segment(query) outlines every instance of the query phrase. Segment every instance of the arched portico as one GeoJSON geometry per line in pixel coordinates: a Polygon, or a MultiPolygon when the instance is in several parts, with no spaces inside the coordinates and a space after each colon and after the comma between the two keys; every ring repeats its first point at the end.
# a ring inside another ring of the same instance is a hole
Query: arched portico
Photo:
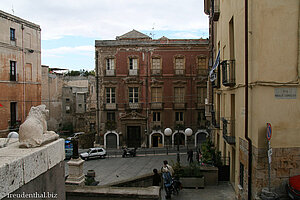
{"type": "Polygon", "coordinates": [[[157,134],[159,134],[162,140],[162,147],[164,147],[164,135],[161,131],[161,130],[156,131],[155,129],[153,132],[152,130],[152,132],[149,136],[149,147],[153,147],[153,138],[154,140],[153,136],[157,134]]]}
{"type": "Polygon", "coordinates": [[[209,135],[209,133],[204,129],[199,129],[201,130],[197,130],[197,132],[195,134],[195,147],[197,147],[197,145],[205,141],[206,139],[209,135]]]}
{"type": "Polygon", "coordinates": [[[116,137],[116,145],[118,150],[119,148],[119,134],[115,131],[107,131],[104,135],[104,148],[108,148],[107,147],[108,140],[107,142],[108,136],[110,134],[114,134],[116,137]]]}
{"type": "Polygon", "coordinates": [[[184,146],[186,146],[187,142],[187,136],[183,133],[185,132],[181,130],[178,132],[179,131],[175,131],[172,135],[172,147],[174,147],[175,139],[175,135],[178,134],[183,134],[184,136],[184,146]]]}

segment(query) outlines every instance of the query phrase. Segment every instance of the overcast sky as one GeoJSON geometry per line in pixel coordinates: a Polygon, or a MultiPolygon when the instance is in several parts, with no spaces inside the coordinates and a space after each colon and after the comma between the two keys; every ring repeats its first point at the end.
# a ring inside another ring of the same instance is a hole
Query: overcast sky
{"type": "Polygon", "coordinates": [[[1,0],[0,5],[1,10],[17,16],[37,24],[41,26],[42,32],[42,64],[52,67],[58,67],[76,70],[83,69],[90,70],[94,69],[94,48],[95,40],[103,40],[112,39],[134,29],[150,36],[150,33],[154,34],[154,40],[164,36],[174,39],[183,38],[208,38],[208,17],[204,14],[203,7],[203,0],[124,0],[18,0],[1,0]]]}

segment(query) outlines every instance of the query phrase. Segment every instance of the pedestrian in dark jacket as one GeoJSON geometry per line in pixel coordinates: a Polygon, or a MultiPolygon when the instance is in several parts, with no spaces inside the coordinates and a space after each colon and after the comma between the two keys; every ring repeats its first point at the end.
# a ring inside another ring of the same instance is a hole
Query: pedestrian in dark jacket
{"type": "Polygon", "coordinates": [[[158,174],[158,170],[157,169],[153,169],[153,174],[154,172],[153,177],[153,184],[151,185],[156,186],[160,186],[161,178],[162,177],[158,174]]]}
{"type": "Polygon", "coordinates": [[[188,156],[188,160],[190,164],[193,162],[193,150],[190,150],[187,152],[188,156]]]}

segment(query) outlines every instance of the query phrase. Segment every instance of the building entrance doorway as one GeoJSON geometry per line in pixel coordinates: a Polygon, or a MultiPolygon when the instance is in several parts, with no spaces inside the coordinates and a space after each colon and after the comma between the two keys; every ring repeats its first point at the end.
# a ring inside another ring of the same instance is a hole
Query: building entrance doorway
{"type": "Polygon", "coordinates": [[[141,145],[141,127],[139,126],[127,126],[127,147],[140,147],[141,145]]]}
{"type": "Polygon", "coordinates": [[[116,149],[117,147],[117,135],[113,133],[110,133],[106,135],[106,148],[109,148],[107,149],[111,148],[116,149]]]}
{"type": "Polygon", "coordinates": [[[152,147],[162,147],[162,135],[159,133],[154,133],[152,136],[152,147]]]}
{"type": "Polygon", "coordinates": [[[175,133],[174,138],[174,145],[178,145],[177,144],[181,145],[185,145],[185,135],[182,133],[180,132],[178,133],[179,132],[175,133]]]}

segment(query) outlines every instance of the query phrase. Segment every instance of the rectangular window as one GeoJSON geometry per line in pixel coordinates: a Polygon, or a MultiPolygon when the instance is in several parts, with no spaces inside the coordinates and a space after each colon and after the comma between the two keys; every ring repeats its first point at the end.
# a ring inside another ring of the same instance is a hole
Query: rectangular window
{"type": "Polygon", "coordinates": [[[114,70],[115,69],[114,64],[114,59],[112,58],[108,58],[110,59],[106,59],[106,70],[114,70]]]}
{"type": "Polygon", "coordinates": [[[153,122],[160,122],[160,112],[153,112],[153,122]]]}
{"type": "Polygon", "coordinates": [[[137,60],[136,58],[129,58],[129,69],[132,70],[137,70],[138,69],[137,60]]]}
{"type": "Polygon", "coordinates": [[[138,103],[138,87],[130,87],[129,90],[129,103],[138,103]]]}
{"type": "Polygon", "coordinates": [[[16,40],[15,33],[15,29],[11,28],[10,29],[10,40],[15,41],[16,40]]]}
{"type": "Polygon", "coordinates": [[[206,120],[205,113],[205,109],[201,109],[198,113],[198,122],[199,128],[205,128],[206,126],[206,120]]]}
{"type": "Polygon", "coordinates": [[[241,162],[240,164],[240,175],[239,179],[240,177],[239,181],[239,185],[243,188],[244,176],[244,166],[241,162]]]}
{"type": "Polygon", "coordinates": [[[107,121],[115,121],[115,112],[107,112],[107,121]]]}
{"type": "Polygon", "coordinates": [[[16,61],[10,61],[10,81],[16,81],[16,61]]]}
{"type": "Polygon", "coordinates": [[[16,125],[17,115],[17,102],[11,102],[10,105],[10,111],[11,117],[10,122],[10,126],[13,127],[16,125]]]}
{"type": "Polygon", "coordinates": [[[115,103],[116,102],[115,99],[115,88],[106,88],[106,103],[115,103]]]}
{"type": "Polygon", "coordinates": [[[184,103],[184,88],[182,87],[177,87],[179,88],[174,88],[174,93],[175,103],[184,103]]]}
{"type": "Polygon", "coordinates": [[[207,69],[207,57],[203,56],[202,56],[198,58],[198,69],[207,69]]]}
{"type": "Polygon", "coordinates": [[[151,97],[152,102],[162,102],[162,88],[152,88],[151,92],[151,96],[152,98],[151,97]]]}
{"type": "Polygon", "coordinates": [[[175,118],[176,122],[183,122],[183,112],[175,112],[175,118]]]}
{"type": "Polygon", "coordinates": [[[152,58],[152,69],[161,69],[160,63],[161,65],[160,61],[160,58],[152,58]]]}
{"type": "Polygon", "coordinates": [[[235,46],[234,30],[234,21],[233,17],[232,17],[229,23],[229,41],[230,55],[230,59],[233,60],[235,59],[235,51],[234,44],[235,46]]]}
{"type": "Polygon", "coordinates": [[[197,103],[201,104],[205,104],[205,99],[207,95],[207,88],[205,87],[197,87],[197,103]]]}
{"type": "Polygon", "coordinates": [[[183,75],[184,73],[184,58],[176,58],[175,61],[175,74],[178,75],[183,75]]]}
{"type": "Polygon", "coordinates": [[[159,58],[152,58],[152,65],[151,70],[152,68],[152,74],[156,75],[161,73],[161,59],[159,58]]]}

